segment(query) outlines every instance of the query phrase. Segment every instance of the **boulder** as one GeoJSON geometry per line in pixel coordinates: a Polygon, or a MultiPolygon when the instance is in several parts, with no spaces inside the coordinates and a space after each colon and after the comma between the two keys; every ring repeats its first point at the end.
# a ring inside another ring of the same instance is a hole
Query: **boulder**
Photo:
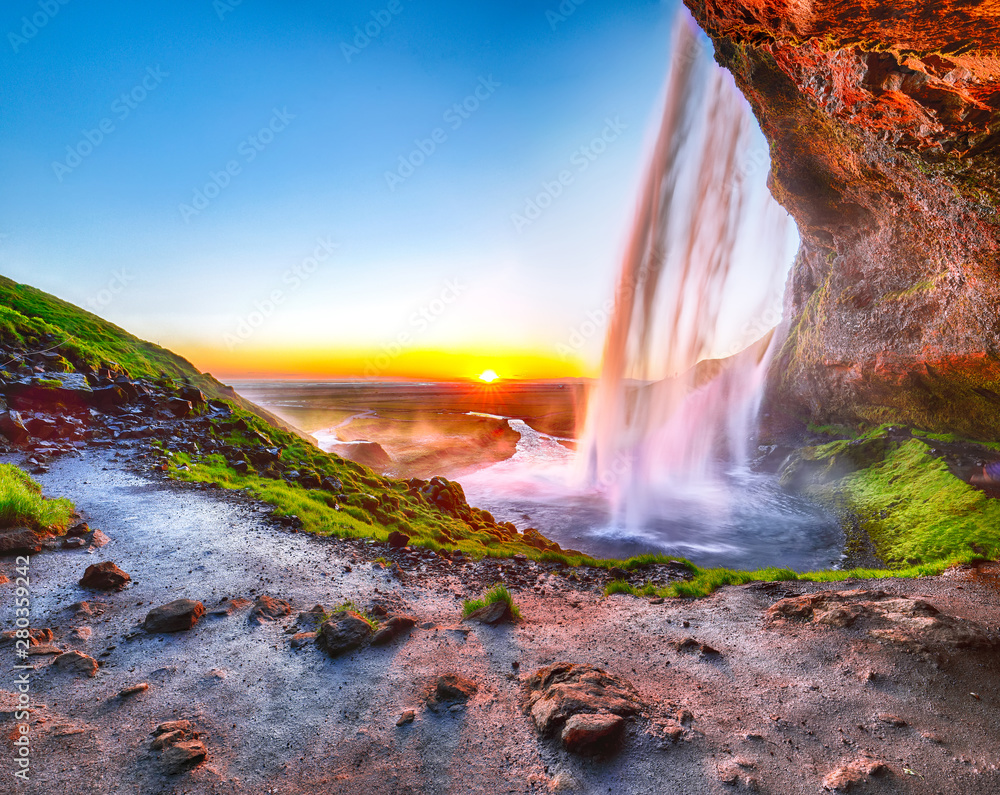
{"type": "Polygon", "coordinates": [[[561,734],[561,740],[564,747],[571,752],[587,754],[599,752],[612,746],[621,736],[626,723],[622,717],[609,713],[595,713],[593,714],[576,714],[569,717],[564,724],[561,734]]]}
{"type": "Polygon", "coordinates": [[[373,633],[372,628],[368,622],[354,611],[338,611],[321,625],[317,639],[317,645],[331,657],[335,657],[359,647],[369,640],[373,633]]]}
{"type": "Polygon", "coordinates": [[[540,735],[549,736],[561,731],[571,716],[584,714],[616,715],[625,718],[637,714],[643,706],[634,688],[626,681],[591,665],[561,662],[538,670],[526,680],[522,706],[532,718],[540,735]]]}
{"type": "Polygon", "coordinates": [[[53,664],[56,668],[81,676],[93,677],[97,674],[98,668],[98,664],[95,659],[81,652],[73,650],[62,653],[55,657],[53,664]]]}
{"type": "Polygon", "coordinates": [[[173,601],[156,608],[149,612],[144,620],[143,627],[148,633],[165,633],[182,631],[191,629],[205,613],[204,605],[199,601],[181,598],[173,601]]]}
{"type": "Polygon", "coordinates": [[[393,640],[414,627],[418,623],[416,619],[410,616],[400,615],[395,615],[382,622],[377,630],[373,635],[371,641],[373,645],[384,645],[389,643],[393,640]]]}
{"type": "Polygon", "coordinates": [[[117,565],[110,561],[100,562],[87,567],[79,583],[82,587],[99,590],[122,590],[131,579],[130,575],[120,569],[117,565]]]}

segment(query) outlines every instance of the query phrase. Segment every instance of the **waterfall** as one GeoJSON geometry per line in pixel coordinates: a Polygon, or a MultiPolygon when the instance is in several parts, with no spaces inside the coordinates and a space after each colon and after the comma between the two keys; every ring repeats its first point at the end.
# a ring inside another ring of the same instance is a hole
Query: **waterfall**
{"type": "MultiPolygon", "coordinates": [[[[755,167],[751,145],[756,128],[748,105],[728,73],[713,62],[708,44],[685,11],[675,24],[665,102],[659,132],[640,192],[636,216],[622,261],[604,351],[601,378],[591,393],[577,460],[586,484],[606,493],[620,518],[632,526],[643,521],[664,489],[694,493],[744,461],[771,352],[767,324],[749,324],[734,333],[731,315],[764,318],[788,270],[788,217],[766,190],[764,169],[755,167]]],[[[716,500],[719,488],[701,490],[716,500]]]]}

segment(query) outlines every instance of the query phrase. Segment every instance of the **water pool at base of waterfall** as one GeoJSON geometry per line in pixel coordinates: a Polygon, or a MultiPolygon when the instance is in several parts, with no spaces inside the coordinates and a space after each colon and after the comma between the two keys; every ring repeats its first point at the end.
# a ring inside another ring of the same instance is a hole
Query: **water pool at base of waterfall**
{"type": "Polygon", "coordinates": [[[690,481],[664,479],[656,487],[623,502],[623,511],[614,511],[605,492],[575,486],[574,455],[559,439],[537,432],[521,420],[510,420],[511,427],[522,435],[514,457],[460,479],[470,504],[490,511],[498,521],[512,521],[521,531],[531,526],[561,546],[601,558],[624,558],[650,552],[686,558],[700,566],[748,569],[786,567],[800,572],[838,567],[843,559],[844,533],[836,519],[817,504],[783,490],[774,476],[736,467],[718,470],[712,478],[690,481]]]}

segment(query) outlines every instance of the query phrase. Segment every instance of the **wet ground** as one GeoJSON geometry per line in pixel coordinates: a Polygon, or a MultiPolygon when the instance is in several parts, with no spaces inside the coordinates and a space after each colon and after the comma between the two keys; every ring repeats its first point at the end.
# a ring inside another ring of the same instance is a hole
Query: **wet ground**
{"type": "MultiPolygon", "coordinates": [[[[764,623],[765,609],[784,596],[819,589],[802,582],[729,588],[698,602],[601,596],[601,583],[571,582],[562,570],[464,563],[390,553],[382,546],[313,538],[277,528],[263,507],[239,495],[175,484],[137,472],[129,450],[90,448],[81,456],[63,456],[40,479],[48,494],[72,497],[88,522],[111,539],[100,549],[47,551],[31,559],[32,625],[53,628],[56,646],[80,649],[101,662],[96,678],[78,678],[50,667],[51,656],[34,656],[32,781],[15,791],[46,793],[522,793],[559,791],[589,793],[724,793],[738,788],[777,793],[819,793],[824,776],[841,763],[866,756],[884,761],[889,771],[860,785],[862,792],[999,793],[1000,657],[993,652],[912,653],[854,630],[810,626],[775,628],[764,623]],[[570,755],[537,735],[519,706],[522,678],[559,659],[598,665],[632,682],[649,706],[647,717],[634,721],[619,752],[597,761],[570,755]],[[290,639],[296,613],[320,603],[328,608],[349,600],[366,609],[378,603],[414,614],[421,625],[393,645],[329,659],[312,644],[293,651],[290,639]],[[177,717],[192,720],[209,750],[208,762],[179,776],[166,776],[149,744],[154,726],[177,717]],[[513,627],[459,624],[461,601],[501,574],[510,580],[525,621],[513,627]],[[210,613],[189,632],[152,636],[138,629],[149,608],[182,597],[202,600],[210,613]],[[456,671],[478,682],[480,691],[461,709],[436,712],[423,705],[427,687],[437,674],[456,671]],[[134,578],[122,593],[99,594],[76,585],[87,564],[112,560],[134,578]],[[237,597],[251,600],[264,593],[293,603],[291,617],[255,627],[248,620],[249,606],[212,617],[237,597]],[[678,648],[690,636],[721,653],[707,656],[678,648]],[[380,555],[401,562],[402,577],[370,561],[380,555]],[[118,692],[143,681],[150,689],[125,700],[118,692]],[[417,711],[413,724],[394,725],[405,709],[417,711]],[[903,725],[889,726],[878,714],[895,714],[903,725]],[[91,615],[71,607],[86,599],[91,615]]],[[[921,580],[869,582],[862,587],[924,596],[940,609],[1000,629],[995,566],[921,580]]],[[[0,586],[0,621],[12,626],[11,583],[0,586]]],[[[4,643],[2,676],[13,682],[13,648],[4,643]]],[[[4,737],[14,725],[0,707],[4,737]]],[[[0,570],[13,577],[13,560],[6,560],[0,570]]]]}

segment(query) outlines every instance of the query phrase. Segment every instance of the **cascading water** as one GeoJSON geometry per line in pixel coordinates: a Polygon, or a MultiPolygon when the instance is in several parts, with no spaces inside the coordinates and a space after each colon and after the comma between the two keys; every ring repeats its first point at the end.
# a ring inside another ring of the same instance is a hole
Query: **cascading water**
{"type": "Polygon", "coordinates": [[[518,420],[522,440],[514,457],[461,479],[470,501],[521,527],[532,525],[563,545],[599,556],[620,557],[653,551],[686,556],[700,564],[746,567],[781,565],[802,569],[836,566],[843,539],[838,525],[819,508],[782,491],[772,477],[749,471],[747,453],[769,357],[776,296],[780,295],[794,245],[788,218],[766,190],[762,158],[753,156],[764,145],[748,106],[728,74],[712,62],[709,46],[686,13],[677,19],[663,116],[618,279],[614,309],[606,338],[601,378],[592,391],[576,455],[518,420]]]}
{"type": "MultiPolygon", "coordinates": [[[[764,282],[781,283],[788,268],[786,216],[767,192],[763,179],[749,179],[747,166],[753,120],[748,106],[727,72],[712,63],[689,18],[681,17],[675,27],[672,64],[661,126],[621,270],[605,346],[602,375],[589,404],[580,457],[586,483],[604,488],[627,523],[641,523],[650,510],[650,495],[706,483],[721,474],[720,468],[745,462],[745,443],[750,433],[769,356],[769,336],[761,341],[729,337],[723,349],[725,299],[738,291],[731,276],[748,265],[764,282]],[[708,363],[734,345],[744,353],[708,363]]],[[[762,316],[772,292],[758,289],[740,292],[743,315],[762,316]]]]}

